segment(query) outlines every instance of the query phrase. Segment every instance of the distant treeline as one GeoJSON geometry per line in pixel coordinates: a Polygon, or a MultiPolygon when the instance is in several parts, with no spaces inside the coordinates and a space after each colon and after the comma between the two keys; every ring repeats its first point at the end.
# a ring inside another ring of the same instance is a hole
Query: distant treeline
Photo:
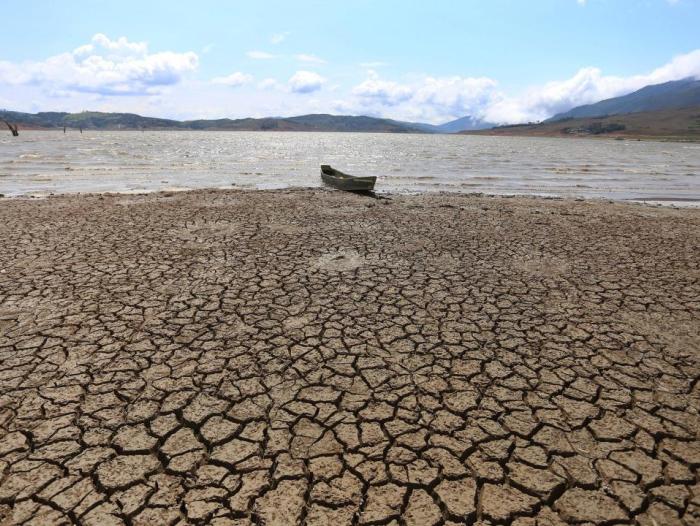
{"type": "Polygon", "coordinates": [[[568,133],[572,134],[581,133],[597,135],[626,130],[626,125],[619,123],[607,123],[596,122],[578,127],[567,127],[562,129],[563,133],[568,133]]]}

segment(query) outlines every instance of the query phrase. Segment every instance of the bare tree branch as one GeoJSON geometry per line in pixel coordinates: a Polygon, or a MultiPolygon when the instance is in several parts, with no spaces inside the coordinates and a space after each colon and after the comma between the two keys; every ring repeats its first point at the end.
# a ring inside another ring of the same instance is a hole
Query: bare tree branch
{"type": "Polygon", "coordinates": [[[18,130],[18,125],[16,124],[13,125],[7,121],[3,119],[2,121],[5,123],[11,132],[13,136],[17,136],[19,135],[18,130]]]}

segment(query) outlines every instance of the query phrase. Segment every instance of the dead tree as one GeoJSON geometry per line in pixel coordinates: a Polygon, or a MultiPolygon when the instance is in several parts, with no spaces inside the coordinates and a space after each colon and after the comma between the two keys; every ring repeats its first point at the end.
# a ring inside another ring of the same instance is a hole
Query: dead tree
{"type": "Polygon", "coordinates": [[[15,124],[14,125],[3,119],[3,121],[7,126],[11,132],[13,136],[17,136],[19,135],[18,130],[18,126],[19,125],[15,124]]]}

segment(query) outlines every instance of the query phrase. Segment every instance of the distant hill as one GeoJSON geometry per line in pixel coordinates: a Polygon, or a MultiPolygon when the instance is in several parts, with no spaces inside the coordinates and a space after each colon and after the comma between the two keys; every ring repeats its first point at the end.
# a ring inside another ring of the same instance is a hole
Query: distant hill
{"type": "Polygon", "coordinates": [[[397,124],[388,119],[382,119],[364,116],[340,116],[324,114],[315,114],[286,118],[285,120],[296,125],[305,127],[313,131],[338,131],[342,132],[365,131],[390,132],[395,133],[416,132],[423,131],[416,127],[405,124],[397,124]]]}
{"type": "Polygon", "coordinates": [[[169,130],[257,131],[304,131],[349,132],[404,133],[454,133],[465,130],[474,130],[490,128],[494,125],[469,116],[438,125],[415,122],[408,122],[365,116],[356,116],[321,114],[313,114],[291,117],[279,117],[228,119],[205,119],[184,121],[147,117],[129,113],[111,113],[86,111],[78,113],[52,112],[42,112],[34,114],[0,110],[0,118],[20,125],[20,129],[76,128],[106,130],[130,129],[169,130]]]}
{"type": "Polygon", "coordinates": [[[500,126],[488,130],[461,132],[467,134],[503,136],[566,137],[581,137],[590,136],[609,137],[693,141],[700,141],[700,105],[690,108],[621,114],[602,117],[570,118],[533,124],[500,126]]]}
{"type": "Polygon", "coordinates": [[[52,112],[42,112],[34,114],[10,111],[0,110],[0,118],[18,124],[22,127],[29,128],[60,128],[65,127],[91,129],[109,129],[128,128],[132,129],[151,128],[176,128],[181,127],[181,123],[173,120],[144,117],[135,114],[125,113],[84,112],[78,113],[52,112]]]}
{"type": "Polygon", "coordinates": [[[650,85],[627,95],[604,100],[596,103],[577,107],[563,113],[559,113],[545,122],[550,122],[573,118],[599,117],[603,116],[685,108],[689,107],[700,106],[700,80],[689,78],[683,80],[673,81],[655,85],[650,85]]]}
{"type": "Polygon", "coordinates": [[[471,116],[467,116],[442,124],[437,127],[440,132],[447,133],[455,133],[468,130],[477,130],[490,128],[494,126],[494,124],[483,121],[471,116]]]}
{"type": "Polygon", "coordinates": [[[73,128],[108,130],[126,129],[177,130],[261,131],[319,131],[344,132],[424,133],[428,131],[416,126],[391,120],[362,116],[344,116],[317,114],[285,118],[259,118],[200,120],[182,121],[145,117],[139,115],[126,113],[83,112],[79,113],[43,112],[32,114],[2,110],[0,114],[0,119],[19,124],[21,128],[47,129],[68,127],[73,128]]]}
{"type": "Polygon", "coordinates": [[[495,124],[483,121],[471,116],[467,116],[439,125],[426,124],[426,123],[400,121],[391,121],[398,124],[420,129],[425,132],[434,133],[457,133],[462,131],[487,129],[495,126],[495,124]]]}

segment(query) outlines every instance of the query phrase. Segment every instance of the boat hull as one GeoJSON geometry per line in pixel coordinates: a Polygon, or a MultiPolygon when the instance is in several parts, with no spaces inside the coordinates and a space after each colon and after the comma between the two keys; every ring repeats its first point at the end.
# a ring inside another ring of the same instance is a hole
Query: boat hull
{"type": "Polygon", "coordinates": [[[373,191],[376,181],[376,176],[360,177],[356,177],[348,175],[328,167],[328,168],[321,168],[321,177],[324,184],[331,186],[340,190],[360,192],[369,191],[373,191]]]}

